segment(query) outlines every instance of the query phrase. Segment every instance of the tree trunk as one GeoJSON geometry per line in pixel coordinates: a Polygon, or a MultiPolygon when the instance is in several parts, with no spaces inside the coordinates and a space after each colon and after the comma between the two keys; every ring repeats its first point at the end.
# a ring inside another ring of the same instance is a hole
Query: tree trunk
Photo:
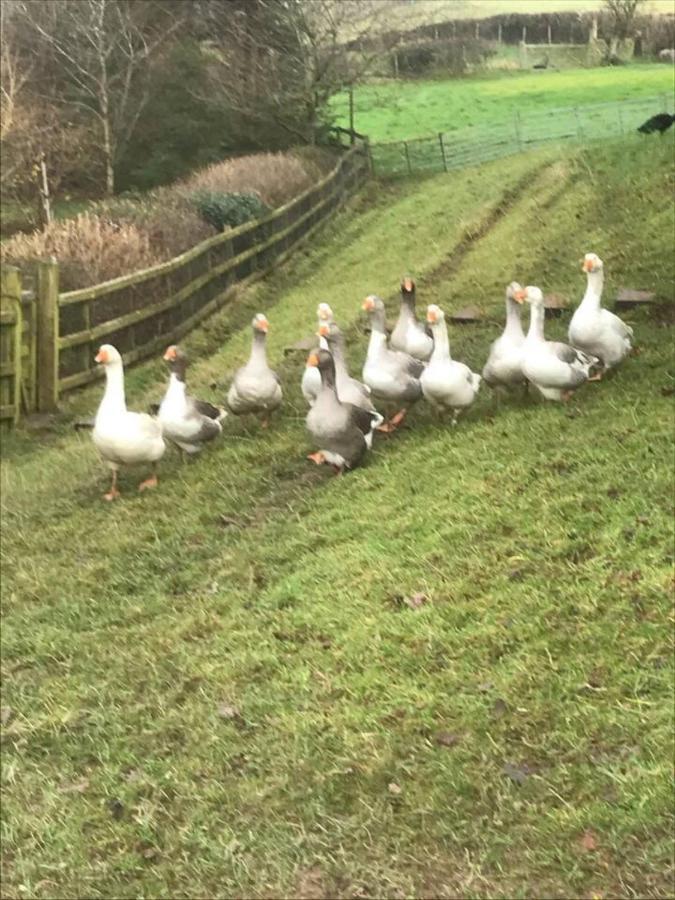
{"type": "Polygon", "coordinates": [[[105,192],[106,196],[112,196],[114,193],[114,176],[113,155],[111,139],[110,126],[107,116],[103,117],[103,147],[105,170],[105,192]]]}

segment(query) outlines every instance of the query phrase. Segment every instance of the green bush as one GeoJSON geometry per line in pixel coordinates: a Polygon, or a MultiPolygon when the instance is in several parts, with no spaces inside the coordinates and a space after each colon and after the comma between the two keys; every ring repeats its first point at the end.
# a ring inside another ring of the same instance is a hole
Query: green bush
{"type": "Polygon", "coordinates": [[[193,201],[201,217],[220,232],[226,227],[235,227],[265,214],[269,209],[256,194],[248,193],[224,193],[204,191],[194,195],[193,201]]]}

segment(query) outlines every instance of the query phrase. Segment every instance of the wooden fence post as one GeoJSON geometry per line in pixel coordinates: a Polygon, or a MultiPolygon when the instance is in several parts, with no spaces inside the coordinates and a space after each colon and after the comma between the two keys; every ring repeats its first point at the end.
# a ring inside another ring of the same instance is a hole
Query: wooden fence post
{"type": "Polygon", "coordinates": [[[404,148],[407,165],[408,173],[410,176],[412,174],[412,170],[411,165],[409,154],[408,145],[407,141],[403,141],[404,148]]]}
{"type": "Polygon", "coordinates": [[[56,409],[58,402],[58,376],[59,354],[58,348],[59,332],[58,283],[58,265],[55,258],[51,256],[50,260],[38,262],[37,297],[37,404],[39,412],[48,412],[56,409]]]}
{"type": "Polygon", "coordinates": [[[0,398],[0,405],[3,409],[3,420],[9,420],[8,407],[12,410],[11,416],[15,425],[19,421],[21,409],[22,363],[22,335],[21,282],[19,269],[3,265],[0,270],[0,291],[3,301],[2,324],[12,329],[8,339],[3,336],[0,342],[2,352],[1,365],[11,367],[11,371],[1,373],[6,377],[1,379],[0,398]],[[12,380],[11,387],[5,381],[9,376],[12,380]],[[12,311],[7,307],[13,307],[12,311]]]}
{"type": "Polygon", "coordinates": [[[443,140],[443,136],[442,132],[439,132],[439,141],[444,170],[446,172],[448,171],[443,140]]]}
{"type": "Polygon", "coordinates": [[[579,138],[583,137],[583,133],[579,116],[579,112],[577,107],[574,107],[574,112],[576,124],[577,134],[579,138]]]}
{"type": "Polygon", "coordinates": [[[520,116],[519,112],[516,108],[514,116],[514,124],[517,142],[519,151],[522,150],[522,138],[520,116]]]}

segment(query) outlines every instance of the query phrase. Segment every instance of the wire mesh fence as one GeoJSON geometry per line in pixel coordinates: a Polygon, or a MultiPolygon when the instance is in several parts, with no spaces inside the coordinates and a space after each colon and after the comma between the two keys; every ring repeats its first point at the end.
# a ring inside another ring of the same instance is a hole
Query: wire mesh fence
{"type": "Polygon", "coordinates": [[[553,109],[516,115],[510,120],[502,123],[481,125],[440,133],[432,137],[370,145],[370,156],[373,173],[378,176],[396,176],[447,171],[485,162],[537,147],[550,142],[585,141],[615,137],[635,131],[647,119],[656,113],[673,111],[673,96],[659,95],[652,97],[553,109]]]}

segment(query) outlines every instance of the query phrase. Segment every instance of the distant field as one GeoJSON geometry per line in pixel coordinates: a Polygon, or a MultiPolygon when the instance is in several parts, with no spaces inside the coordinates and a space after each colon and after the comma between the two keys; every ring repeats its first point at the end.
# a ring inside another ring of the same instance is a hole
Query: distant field
{"type": "MultiPolygon", "coordinates": [[[[415,4],[405,3],[393,3],[389,0],[372,0],[371,9],[381,7],[383,12],[382,16],[376,16],[371,30],[408,30],[424,24],[438,24],[446,21],[466,19],[482,19],[501,14],[529,14],[561,12],[590,12],[601,9],[604,5],[604,0],[416,0],[415,4]]],[[[656,13],[665,14],[672,13],[672,0],[646,0],[643,10],[646,13],[656,13]]],[[[351,24],[343,28],[342,38],[348,39],[354,36],[351,24]]],[[[339,0],[343,5],[346,0],[339,0]]]]}
{"type": "MultiPolygon", "coordinates": [[[[375,141],[387,141],[422,136],[472,125],[502,122],[513,117],[517,109],[521,114],[551,108],[619,100],[663,93],[671,96],[673,85],[673,69],[668,66],[655,64],[615,68],[581,69],[504,74],[466,79],[403,81],[389,81],[358,87],[355,96],[355,127],[375,141]]],[[[337,124],[347,126],[347,95],[339,95],[333,101],[337,124]]]]}

